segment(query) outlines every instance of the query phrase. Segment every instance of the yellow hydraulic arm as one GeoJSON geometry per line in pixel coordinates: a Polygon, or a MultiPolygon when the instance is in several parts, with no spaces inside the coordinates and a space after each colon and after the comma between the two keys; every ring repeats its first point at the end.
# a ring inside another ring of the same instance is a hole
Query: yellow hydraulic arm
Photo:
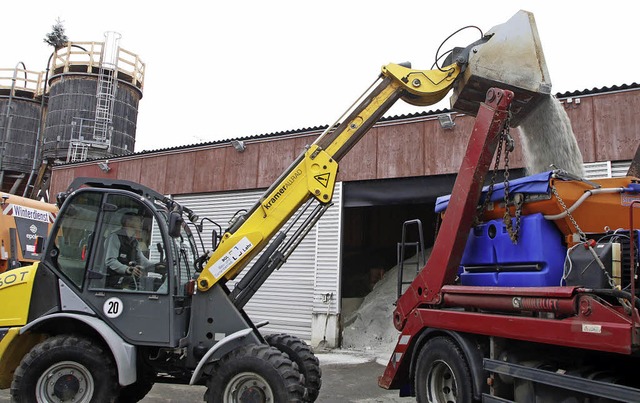
{"type": "MultiPolygon", "coordinates": [[[[197,283],[199,291],[206,291],[219,281],[232,279],[261,251],[292,216],[307,202],[316,199],[322,210],[310,220],[312,226],[331,201],[338,168],[338,163],[387,110],[400,98],[411,104],[422,106],[432,105],[445,97],[460,73],[460,67],[455,63],[441,69],[421,71],[399,64],[390,64],[382,68],[382,73],[351,111],[342,122],[329,128],[287,169],[250,210],[229,227],[199,276],[197,283]]],[[[241,282],[236,285],[233,298],[241,298],[242,290],[259,287],[269,274],[286,260],[287,252],[277,253],[276,247],[284,241],[285,236],[281,231],[254,266],[272,266],[271,270],[258,270],[256,274],[247,273],[241,282]],[[263,277],[256,285],[251,286],[250,281],[263,277]],[[279,265],[273,260],[280,260],[279,265]]],[[[297,243],[288,246],[291,251],[297,243]]],[[[246,298],[238,305],[244,305],[246,298]]]]}

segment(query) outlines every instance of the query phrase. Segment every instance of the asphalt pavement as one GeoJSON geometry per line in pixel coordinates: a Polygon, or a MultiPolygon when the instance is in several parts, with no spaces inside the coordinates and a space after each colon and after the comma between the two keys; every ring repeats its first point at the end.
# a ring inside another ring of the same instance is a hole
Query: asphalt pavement
{"type": "MultiPolygon", "coordinates": [[[[384,365],[377,363],[375,357],[367,353],[339,350],[316,352],[321,364],[322,376],[322,385],[319,396],[316,402],[321,403],[408,403],[416,400],[412,398],[398,398],[398,391],[390,391],[380,388],[377,384],[378,377],[384,372],[384,365]]],[[[197,386],[162,384],[156,384],[150,392],[141,402],[148,403],[179,403],[202,402],[205,390],[204,386],[197,386]]],[[[0,391],[0,402],[10,402],[9,389],[0,391]]]]}

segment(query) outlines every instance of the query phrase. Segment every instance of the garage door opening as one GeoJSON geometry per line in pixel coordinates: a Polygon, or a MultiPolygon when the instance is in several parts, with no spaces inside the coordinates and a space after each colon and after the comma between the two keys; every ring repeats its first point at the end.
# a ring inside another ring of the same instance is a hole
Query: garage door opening
{"type": "MultiPolygon", "coordinates": [[[[341,306],[342,348],[377,349],[379,345],[397,339],[391,318],[397,294],[397,271],[399,244],[402,239],[403,224],[410,220],[419,220],[422,225],[423,242],[426,248],[430,248],[434,240],[438,214],[434,212],[436,196],[449,193],[455,176],[405,178],[343,183],[341,280],[341,306]],[[369,295],[376,300],[362,305],[369,295]]],[[[420,241],[417,225],[407,229],[405,241],[416,244],[420,241]]],[[[416,260],[405,268],[405,273],[414,276],[423,263],[416,260]]],[[[415,256],[418,250],[415,245],[405,250],[405,257],[415,256]]]]}
{"type": "MultiPolygon", "coordinates": [[[[402,239],[402,224],[409,220],[421,220],[427,260],[435,239],[438,216],[434,211],[437,197],[451,193],[456,175],[444,175],[435,177],[405,178],[367,183],[345,184],[343,190],[342,266],[341,283],[342,307],[341,311],[342,347],[372,351],[381,359],[389,358],[399,334],[393,325],[392,317],[398,293],[398,246],[402,239]]],[[[405,248],[403,281],[409,283],[415,278],[416,272],[424,267],[425,261],[417,256],[418,249],[414,246],[405,248]]],[[[417,227],[407,229],[405,241],[419,243],[417,227]]],[[[519,172],[512,172],[513,176],[521,176],[519,172]]],[[[401,288],[406,290],[408,284],[401,288]]]]}
{"type": "MultiPolygon", "coordinates": [[[[425,247],[432,246],[435,233],[436,215],[433,211],[434,203],[427,204],[382,206],[347,208],[343,209],[342,261],[341,265],[342,269],[341,288],[343,298],[362,298],[369,294],[377,282],[392,268],[397,264],[398,248],[402,238],[403,222],[410,220],[419,219],[422,223],[425,247]]],[[[418,231],[414,228],[407,231],[406,242],[419,242],[418,231]]],[[[407,247],[405,255],[415,254],[415,248],[407,247]]]]}

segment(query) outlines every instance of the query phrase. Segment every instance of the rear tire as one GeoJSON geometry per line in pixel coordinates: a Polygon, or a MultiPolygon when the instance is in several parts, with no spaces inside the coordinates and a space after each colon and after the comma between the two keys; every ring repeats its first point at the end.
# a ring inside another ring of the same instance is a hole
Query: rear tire
{"type": "Polygon", "coordinates": [[[441,403],[463,403],[472,402],[473,394],[471,374],[466,360],[461,350],[451,339],[444,337],[435,337],[427,342],[423,347],[418,357],[415,378],[416,397],[418,402],[441,403]]]}
{"type": "Polygon", "coordinates": [[[304,385],[307,391],[305,397],[305,401],[310,402],[315,402],[319,394],[321,386],[321,371],[318,358],[314,354],[311,348],[302,340],[294,336],[286,334],[272,334],[264,337],[268,344],[287,354],[291,360],[297,364],[300,371],[304,377],[305,381],[304,385]]]}
{"type": "Polygon", "coordinates": [[[303,379],[295,364],[276,348],[265,345],[250,345],[237,348],[222,358],[212,371],[210,378],[206,381],[207,389],[204,397],[208,403],[226,403],[253,402],[257,403],[276,402],[302,402],[304,394],[303,379]]]}
{"type": "Polygon", "coordinates": [[[62,401],[78,403],[90,402],[105,403],[113,401],[117,396],[119,389],[116,377],[116,373],[110,357],[102,348],[91,340],[82,337],[70,335],[62,335],[52,337],[33,347],[31,351],[25,355],[15,372],[10,392],[13,400],[26,403],[62,401]]]}

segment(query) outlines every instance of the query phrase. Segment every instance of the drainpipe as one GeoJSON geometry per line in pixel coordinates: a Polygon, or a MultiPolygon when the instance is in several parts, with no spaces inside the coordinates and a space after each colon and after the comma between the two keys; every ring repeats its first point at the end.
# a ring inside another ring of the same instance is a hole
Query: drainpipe
{"type": "Polygon", "coordinates": [[[37,136],[31,171],[23,192],[23,197],[26,197],[32,182],[34,176],[38,166],[38,162],[41,161],[40,155],[39,155],[43,140],[42,137],[42,131],[44,112],[44,108],[48,78],[49,73],[50,69],[51,60],[55,52],[50,55],[48,61],[43,84],[43,91],[41,99],[39,122],[38,123],[37,136]]]}
{"type": "MultiPolygon", "coordinates": [[[[48,77],[50,69],[52,57],[57,53],[57,48],[49,57],[47,64],[43,86],[43,93],[41,99],[40,116],[38,126],[36,147],[35,149],[32,167],[30,174],[23,193],[23,197],[26,197],[28,191],[31,185],[34,176],[38,167],[38,162],[42,162],[39,154],[43,144],[43,131],[44,109],[45,100],[48,81],[48,77]]],[[[81,49],[86,52],[86,50],[81,46],[72,44],[70,47],[76,47],[81,49]]]]}

